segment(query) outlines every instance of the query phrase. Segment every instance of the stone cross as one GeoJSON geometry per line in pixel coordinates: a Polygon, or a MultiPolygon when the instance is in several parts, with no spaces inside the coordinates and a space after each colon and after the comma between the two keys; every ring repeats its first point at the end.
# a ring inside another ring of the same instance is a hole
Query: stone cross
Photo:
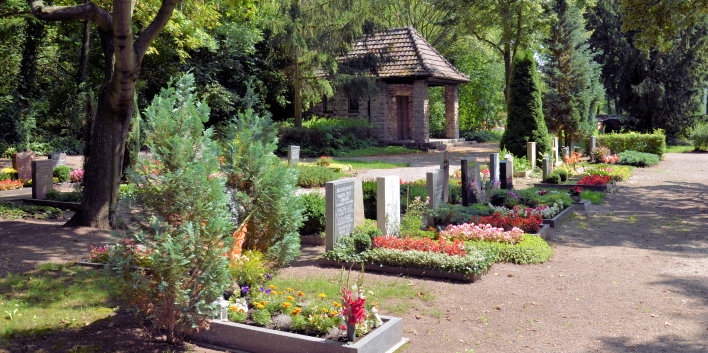
{"type": "Polygon", "coordinates": [[[291,166],[295,166],[299,164],[300,154],[300,146],[293,145],[289,145],[288,148],[288,165],[291,166]]]}
{"type": "Polygon", "coordinates": [[[353,232],[355,225],[355,178],[346,178],[328,182],[325,186],[326,210],[326,233],[325,242],[326,250],[333,250],[339,239],[343,237],[348,236],[353,232]]]}
{"type": "Polygon", "coordinates": [[[497,153],[491,153],[489,156],[489,166],[491,185],[493,185],[500,180],[499,170],[500,168],[499,154],[497,153]]]}
{"type": "Polygon", "coordinates": [[[543,179],[545,179],[547,175],[551,173],[551,162],[549,156],[546,154],[543,159],[542,172],[543,176],[542,174],[543,179]]]}
{"type": "Polygon", "coordinates": [[[532,169],[536,167],[536,142],[527,142],[527,158],[530,163],[531,163],[531,167],[532,169]]]}
{"type": "Polygon", "coordinates": [[[47,160],[36,160],[31,162],[31,167],[32,171],[31,175],[32,181],[32,199],[44,199],[49,191],[53,189],[53,176],[54,162],[48,158],[47,160]]]}
{"type": "Polygon", "coordinates": [[[472,158],[463,158],[461,161],[461,197],[463,206],[469,206],[474,203],[478,203],[475,193],[475,183],[479,186],[479,164],[472,158]]]}
{"type": "Polygon", "coordinates": [[[400,207],[400,180],[399,176],[383,176],[376,179],[377,193],[376,203],[377,209],[377,226],[384,236],[397,236],[400,231],[400,216],[401,212],[400,207]]]}
{"type": "Polygon", "coordinates": [[[449,200],[449,172],[450,168],[449,163],[449,153],[446,149],[441,152],[440,168],[444,171],[443,179],[444,177],[444,184],[445,186],[443,190],[443,202],[448,204],[449,200]]]}
{"type": "Polygon", "coordinates": [[[499,188],[512,190],[513,186],[513,157],[509,156],[500,162],[500,178],[501,184],[499,188]]]}
{"type": "Polygon", "coordinates": [[[48,155],[46,156],[54,162],[54,167],[67,165],[66,164],[66,153],[63,153],[55,152],[48,155]]]}

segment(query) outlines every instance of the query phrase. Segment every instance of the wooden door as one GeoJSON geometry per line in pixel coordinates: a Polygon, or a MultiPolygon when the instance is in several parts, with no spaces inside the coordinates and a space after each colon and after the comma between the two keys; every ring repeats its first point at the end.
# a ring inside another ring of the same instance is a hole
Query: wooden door
{"type": "Polygon", "coordinates": [[[400,140],[410,140],[410,125],[409,102],[409,96],[396,96],[397,107],[398,125],[398,136],[400,140]]]}

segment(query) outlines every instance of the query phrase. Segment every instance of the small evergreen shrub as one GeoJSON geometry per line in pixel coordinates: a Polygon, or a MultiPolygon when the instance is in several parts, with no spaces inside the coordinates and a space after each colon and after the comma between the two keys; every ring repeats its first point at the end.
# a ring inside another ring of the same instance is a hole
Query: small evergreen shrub
{"type": "Polygon", "coordinates": [[[460,133],[460,137],[464,138],[469,141],[486,142],[500,142],[503,132],[504,131],[496,130],[461,130],[460,133]]]}
{"type": "Polygon", "coordinates": [[[297,185],[304,188],[319,187],[324,186],[327,182],[335,180],[346,175],[346,174],[337,172],[329,167],[323,166],[296,166],[297,173],[297,185]]]}
{"type": "Polygon", "coordinates": [[[546,175],[546,176],[543,180],[544,183],[555,184],[560,184],[561,182],[561,176],[557,173],[552,173],[554,172],[551,173],[546,175]]]}
{"type": "Polygon", "coordinates": [[[639,167],[643,167],[655,165],[659,163],[660,159],[658,155],[653,154],[634,151],[624,151],[619,154],[619,164],[626,165],[630,165],[639,167]]]}
{"type": "Polygon", "coordinates": [[[658,130],[651,134],[642,134],[634,132],[618,134],[602,134],[598,136],[597,143],[600,145],[608,147],[615,155],[625,151],[636,151],[655,154],[663,157],[666,150],[666,139],[663,131],[658,130]]]}
{"type": "Polygon", "coordinates": [[[278,151],[285,154],[289,145],[300,145],[302,156],[318,157],[323,155],[334,156],[354,150],[377,146],[378,144],[371,136],[371,129],[367,120],[359,118],[345,118],[316,117],[304,122],[302,127],[285,127],[279,132],[278,151]]]}
{"type": "Polygon", "coordinates": [[[372,246],[372,238],[367,233],[363,232],[354,232],[351,236],[353,239],[354,249],[357,253],[361,253],[365,251],[370,250],[372,246]]]}
{"type": "Polygon", "coordinates": [[[318,234],[321,232],[325,231],[326,221],[326,201],[324,196],[317,192],[310,192],[312,193],[307,193],[300,196],[303,207],[303,216],[305,220],[299,230],[301,234],[307,235],[312,234],[318,234]]]}
{"type": "Polygon", "coordinates": [[[533,235],[526,234],[523,241],[517,243],[512,245],[503,243],[486,241],[466,241],[468,249],[475,249],[485,251],[489,251],[495,254],[499,262],[507,262],[519,264],[537,264],[546,262],[552,254],[552,248],[540,237],[533,235]]]}
{"type": "Polygon", "coordinates": [[[557,168],[554,172],[560,176],[560,178],[561,182],[565,182],[567,180],[568,176],[568,171],[564,169],[560,168],[558,170],[557,168]]]}
{"type": "Polygon", "coordinates": [[[690,130],[690,138],[693,142],[695,150],[704,151],[708,150],[708,123],[704,122],[698,124],[690,130]]]}
{"type": "Polygon", "coordinates": [[[57,178],[59,182],[68,182],[70,179],[71,168],[67,166],[59,166],[53,169],[53,176],[57,178]]]}
{"type": "Polygon", "coordinates": [[[373,241],[374,238],[382,235],[382,232],[377,228],[376,224],[373,220],[365,219],[364,224],[356,227],[353,233],[358,233],[365,234],[373,241]]]}

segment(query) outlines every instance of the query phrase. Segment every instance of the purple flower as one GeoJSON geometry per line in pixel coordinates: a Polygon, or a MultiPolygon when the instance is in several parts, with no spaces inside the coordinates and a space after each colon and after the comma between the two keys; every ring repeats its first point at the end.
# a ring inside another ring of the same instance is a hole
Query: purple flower
{"type": "Polygon", "coordinates": [[[272,278],[272,276],[270,274],[266,274],[266,278],[269,280],[273,279],[272,278]]]}
{"type": "Polygon", "coordinates": [[[271,289],[266,289],[265,292],[266,294],[270,294],[271,293],[271,289]]]}
{"type": "Polygon", "coordinates": [[[259,289],[262,293],[265,289],[264,288],[264,287],[261,286],[259,289]]]}
{"type": "Polygon", "coordinates": [[[245,294],[246,292],[247,294],[249,290],[249,286],[245,286],[241,288],[241,292],[245,294]]]}

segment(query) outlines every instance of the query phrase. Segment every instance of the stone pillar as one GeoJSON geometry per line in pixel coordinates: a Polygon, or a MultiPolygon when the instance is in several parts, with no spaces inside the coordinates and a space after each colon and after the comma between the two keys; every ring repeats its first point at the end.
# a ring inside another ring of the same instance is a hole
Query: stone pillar
{"type": "Polygon", "coordinates": [[[445,85],[445,108],[446,130],[446,138],[453,139],[459,138],[459,94],[458,85],[445,85]]]}
{"type": "Polygon", "coordinates": [[[428,83],[424,80],[415,80],[413,84],[413,94],[411,99],[413,100],[412,124],[413,128],[412,135],[413,140],[417,143],[425,143],[429,141],[429,106],[428,83]]]}
{"type": "Polygon", "coordinates": [[[398,236],[400,229],[400,180],[399,176],[385,176],[383,177],[378,177],[376,181],[377,189],[377,197],[376,201],[377,213],[377,226],[384,236],[398,236]]]}
{"type": "Polygon", "coordinates": [[[532,169],[536,167],[536,142],[527,142],[527,158],[530,163],[531,163],[531,167],[532,169]]]}
{"type": "Polygon", "coordinates": [[[550,159],[548,155],[545,155],[543,159],[542,172],[542,178],[545,179],[547,175],[551,173],[551,163],[550,159]]]}
{"type": "Polygon", "coordinates": [[[500,163],[499,157],[499,153],[491,153],[489,156],[489,167],[490,175],[489,173],[490,180],[492,185],[496,184],[495,183],[500,181],[499,176],[500,163]]]}
{"type": "Polygon", "coordinates": [[[449,172],[450,168],[449,163],[449,152],[446,150],[441,151],[440,169],[442,169],[444,173],[443,176],[444,181],[443,182],[443,203],[449,203],[449,172]]]}
{"type": "Polygon", "coordinates": [[[597,137],[595,136],[591,136],[589,142],[588,150],[587,153],[590,157],[590,158],[592,162],[592,150],[594,150],[597,146],[597,137]]]}
{"type": "Polygon", "coordinates": [[[479,164],[472,158],[467,158],[461,159],[461,197],[463,206],[469,206],[477,201],[475,194],[475,188],[476,184],[478,189],[479,182],[479,164]]]}

